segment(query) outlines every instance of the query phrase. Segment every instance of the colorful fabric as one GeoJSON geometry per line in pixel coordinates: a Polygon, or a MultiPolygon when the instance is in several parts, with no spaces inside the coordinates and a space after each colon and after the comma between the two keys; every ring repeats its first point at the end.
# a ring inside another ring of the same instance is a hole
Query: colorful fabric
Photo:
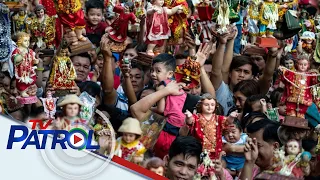
{"type": "Polygon", "coordinates": [[[84,18],[84,13],[82,9],[81,9],[76,12],[71,14],[63,13],[59,13],[59,17],[63,25],[72,29],[79,28],[84,28],[86,24],[84,18]]]}
{"type": "Polygon", "coordinates": [[[11,57],[12,45],[11,34],[11,30],[10,28],[11,26],[9,14],[9,8],[5,5],[1,3],[0,4],[0,13],[0,62],[2,62],[9,61],[11,57]],[[6,13],[5,11],[1,9],[6,9],[7,11],[6,13]]]}

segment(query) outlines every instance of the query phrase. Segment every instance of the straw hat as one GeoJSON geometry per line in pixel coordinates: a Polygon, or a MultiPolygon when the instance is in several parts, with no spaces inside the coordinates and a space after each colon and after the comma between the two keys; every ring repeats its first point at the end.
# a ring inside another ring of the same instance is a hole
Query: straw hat
{"type": "Polygon", "coordinates": [[[301,35],[300,39],[311,39],[315,40],[315,33],[308,31],[304,31],[306,32],[303,32],[302,37],[301,35]]]}
{"type": "Polygon", "coordinates": [[[141,131],[140,123],[137,119],[133,118],[126,118],[122,123],[122,124],[119,129],[118,132],[125,133],[130,133],[140,135],[142,134],[142,129],[141,131]]]}
{"type": "Polygon", "coordinates": [[[78,96],[74,94],[69,94],[71,95],[66,95],[62,100],[59,104],[58,102],[58,106],[61,106],[59,107],[69,104],[79,104],[81,106],[85,105],[83,104],[78,96]]]}

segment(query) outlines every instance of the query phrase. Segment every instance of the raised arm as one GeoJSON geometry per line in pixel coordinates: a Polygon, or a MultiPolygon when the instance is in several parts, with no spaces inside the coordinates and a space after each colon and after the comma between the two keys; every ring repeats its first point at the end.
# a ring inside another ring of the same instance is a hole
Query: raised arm
{"type": "Polygon", "coordinates": [[[180,83],[179,84],[174,81],[168,83],[166,87],[162,89],[143,98],[131,106],[130,109],[131,113],[133,117],[139,120],[143,120],[147,113],[154,104],[155,104],[163,98],[169,95],[180,95],[184,92],[180,92],[180,90],[184,85],[180,83]]]}
{"type": "Polygon", "coordinates": [[[219,37],[219,44],[215,53],[213,56],[212,61],[212,73],[210,78],[213,85],[216,90],[220,87],[221,84],[223,79],[222,72],[222,68],[224,56],[227,40],[228,35],[226,34],[224,35],[219,37]]]}
{"type": "Polygon", "coordinates": [[[221,72],[222,71],[223,80],[227,85],[228,83],[229,75],[229,71],[230,67],[233,57],[234,42],[238,32],[237,28],[234,25],[228,37],[228,41],[226,46],[226,50],[224,55],[224,59],[221,72]]]}
{"type": "Polygon", "coordinates": [[[136,94],[135,93],[132,84],[130,76],[130,65],[128,64],[122,64],[121,66],[121,70],[124,77],[123,87],[124,91],[128,98],[128,105],[130,106],[135,103],[137,102],[136,94]]]}
{"type": "Polygon", "coordinates": [[[108,35],[104,35],[101,40],[101,45],[100,45],[102,53],[104,58],[104,62],[102,72],[102,87],[104,94],[104,103],[114,105],[116,102],[117,95],[116,91],[113,86],[114,86],[114,77],[112,63],[112,54],[110,48],[108,44],[109,40],[107,36],[108,35]]]}
{"type": "Polygon", "coordinates": [[[269,50],[268,54],[265,69],[264,67],[263,73],[259,80],[259,84],[261,89],[261,93],[263,94],[267,94],[269,90],[273,76],[276,67],[277,49],[278,48],[269,48],[269,50]]]}

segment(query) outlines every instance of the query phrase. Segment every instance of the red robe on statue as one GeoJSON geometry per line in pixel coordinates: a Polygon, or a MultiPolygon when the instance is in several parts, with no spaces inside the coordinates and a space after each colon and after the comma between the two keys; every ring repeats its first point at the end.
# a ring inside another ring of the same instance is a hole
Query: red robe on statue
{"type": "Polygon", "coordinates": [[[191,135],[200,140],[203,146],[203,150],[208,150],[206,151],[210,153],[209,155],[211,159],[216,159],[220,156],[219,155],[222,150],[222,132],[223,130],[226,126],[226,117],[213,114],[210,120],[205,119],[205,117],[201,114],[194,114],[193,116],[195,120],[193,124],[193,125],[190,126],[190,131],[191,135]]]}
{"type": "MultiPolygon", "coordinates": [[[[52,16],[57,15],[57,12],[55,8],[55,4],[54,4],[53,0],[39,0],[39,4],[42,4],[44,6],[46,10],[46,14],[51,17],[52,16]]],[[[62,38],[61,25],[60,19],[56,18],[55,28],[56,30],[55,39],[54,43],[56,46],[57,47],[59,46],[62,38]]]]}

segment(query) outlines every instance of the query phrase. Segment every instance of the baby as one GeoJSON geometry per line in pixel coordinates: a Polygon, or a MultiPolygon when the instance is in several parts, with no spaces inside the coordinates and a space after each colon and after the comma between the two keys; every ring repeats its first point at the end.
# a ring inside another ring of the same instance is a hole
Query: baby
{"type": "MultiPolygon", "coordinates": [[[[240,123],[238,120],[234,120],[233,124],[232,124],[223,131],[223,136],[222,141],[224,144],[223,148],[224,150],[226,144],[241,146],[245,147],[244,146],[248,137],[247,134],[243,133],[241,128],[240,123]]],[[[244,148],[242,152],[237,152],[231,153],[227,152],[223,159],[225,167],[230,173],[233,176],[239,175],[244,165],[245,160],[244,153],[244,148]]]]}

